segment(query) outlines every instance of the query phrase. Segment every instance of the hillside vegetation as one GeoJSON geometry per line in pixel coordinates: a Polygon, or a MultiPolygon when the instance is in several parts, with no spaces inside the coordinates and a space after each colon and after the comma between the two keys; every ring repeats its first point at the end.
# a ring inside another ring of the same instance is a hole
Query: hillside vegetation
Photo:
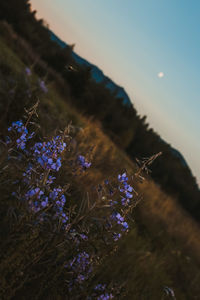
{"type": "Polygon", "coordinates": [[[62,48],[59,43],[52,41],[51,34],[48,27],[43,20],[37,20],[36,15],[36,11],[31,10],[30,0],[3,0],[0,4],[0,20],[5,21],[13,27],[2,27],[2,33],[21,57],[24,63],[28,63],[31,59],[31,64],[34,64],[36,73],[40,76],[45,76],[46,72],[46,66],[48,66],[48,80],[57,77],[63,96],[67,93],[71,95],[68,99],[73,107],[86,116],[93,118],[101,124],[103,132],[106,133],[117,146],[126,151],[131,159],[147,157],[162,151],[163,155],[163,159],[156,160],[152,167],[152,177],[156,183],[158,183],[164,191],[177,199],[185,209],[191,213],[193,217],[199,220],[200,206],[200,191],[196,181],[189,167],[180,153],[174,149],[166,142],[147,124],[145,116],[139,116],[133,105],[124,105],[124,99],[118,97],[118,89],[110,90],[107,86],[107,80],[98,82],[92,77],[92,71],[90,67],[79,64],[74,58],[73,45],[62,48]],[[22,44],[26,49],[25,54],[21,49],[22,44]],[[11,34],[12,38],[8,38],[11,34]]]}
{"type": "MultiPolygon", "coordinates": [[[[125,287],[125,296],[120,295],[118,299],[170,299],[163,290],[165,286],[173,288],[177,299],[199,299],[200,289],[199,285],[200,275],[200,231],[198,226],[181,207],[177,199],[168,196],[149,178],[139,184],[135,175],[139,168],[130,159],[102,130],[102,125],[93,119],[89,120],[75,110],[71,103],[75,100],[69,93],[63,94],[62,79],[41,61],[37,65],[32,65],[32,73],[29,87],[31,91],[31,97],[27,93],[27,83],[26,66],[31,67],[32,62],[30,58],[33,53],[26,53],[32,49],[20,46],[20,56],[16,54],[16,46],[10,39],[0,38],[0,113],[1,135],[5,137],[8,126],[13,122],[23,117],[25,109],[36,103],[36,99],[40,101],[38,111],[40,128],[37,135],[50,136],[55,132],[62,129],[72,121],[71,129],[76,139],[73,145],[80,153],[89,155],[92,162],[90,171],[73,178],[69,167],[70,153],[66,154],[61,175],[58,179],[60,183],[71,182],[71,188],[69,196],[74,202],[80,203],[80,199],[85,199],[87,193],[92,200],[95,196],[93,187],[101,184],[105,179],[114,180],[118,173],[126,170],[133,178],[133,184],[141,200],[132,215],[132,230],[122,239],[112,255],[105,255],[102,266],[98,271],[95,280],[107,282],[116,282],[118,286],[125,287]],[[39,66],[43,66],[46,76],[42,78],[47,85],[48,93],[43,93],[38,86],[39,77],[36,71],[39,66]],[[27,59],[26,65],[19,56],[27,59]]],[[[23,278],[18,287],[14,285],[16,292],[11,291],[10,272],[14,272],[17,281],[18,276],[16,258],[25,257],[31,259],[31,247],[27,244],[24,251],[18,252],[8,234],[10,229],[16,221],[11,209],[7,210],[8,218],[1,211],[1,219],[4,223],[1,227],[1,235],[4,239],[1,250],[7,250],[1,253],[0,267],[2,274],[6,273],[8,277],[4,277],[4,286],[0,288],[2,295],[12,293],[11,299],[67,299],[62,295],[60,286],[49,285],[47,291],[41,297],[42,289],[46,283],[36,278],[23,278]],[[38,288],[38,298],[34,298],[36,287],[38,288]]],[[[1,206],[5,207],[4,193],[11,193],[10,186],[1,182],[1,206]]],[[[48,272],[48,281],[53,283],[56,270],[48,272]]]]}

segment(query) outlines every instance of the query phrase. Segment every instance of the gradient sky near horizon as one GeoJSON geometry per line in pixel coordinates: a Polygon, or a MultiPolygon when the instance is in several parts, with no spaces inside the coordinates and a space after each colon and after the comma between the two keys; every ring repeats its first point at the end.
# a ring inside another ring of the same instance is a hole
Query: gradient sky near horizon
{"type": "Polygon", "coordinates": [[[42,18],[49,24],[51,29],[63,40],[69,44],[75,44],[75,52],[97,66],[114,81],[125,88],[139,114],[147,116],[147,120],[151,127],[165,140],[182,153],[200,184],[200,113],[200,1],[172,0],[71,0],[31,0],[32,8],[38,11],[37,17],[42,18]]]}

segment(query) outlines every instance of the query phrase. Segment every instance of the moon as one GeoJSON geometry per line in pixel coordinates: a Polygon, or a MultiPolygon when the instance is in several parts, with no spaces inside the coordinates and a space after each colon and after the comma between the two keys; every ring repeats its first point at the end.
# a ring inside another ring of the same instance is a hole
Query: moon
{"type": "Polygon", "coordinates": [[[166,75],[162,72],[159,72],[157,75],[158,78],[162,78],[166,75]]]}

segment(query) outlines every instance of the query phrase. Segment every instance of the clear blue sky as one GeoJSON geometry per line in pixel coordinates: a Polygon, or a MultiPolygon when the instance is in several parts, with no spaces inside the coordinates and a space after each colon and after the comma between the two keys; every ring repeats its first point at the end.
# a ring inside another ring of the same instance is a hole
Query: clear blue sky
{"type": "Polygon", "coordinates": [[[70,44],[75,44],[75,52],[101,68],[106,75],[125,88],[136,108],[141,115],[147,115],[147,120],[154,129],[168,142],[182,153],[200,183],[200,85],[200,1],[196,0],[189,1],[182,0],[49,0],[31,0],[32,5],[38,12],[37,16],[46,20],[54,32],[65,41],[70,44]],[[164,72],[164,77],[158,78],[158,72],[164,72]]]}

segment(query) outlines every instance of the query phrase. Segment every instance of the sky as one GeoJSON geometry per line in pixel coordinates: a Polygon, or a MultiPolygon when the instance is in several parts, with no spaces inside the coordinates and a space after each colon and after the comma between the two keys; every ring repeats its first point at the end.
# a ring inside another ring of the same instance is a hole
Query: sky
{"type": "Polygon", "coordinates": [[[200,185],[200,133],[200,7],[200,0],[191,1],[185,0],[58,0],[31,0],[32,8],[38,11],[37,18],[43,18],[49,25],[51,30],[68,44],[75,44],[75,52],[97,66],[117,84],[124,87],[139,114],[147,116],[147,121],[154,130],[165,140],[182,153],[200,185]]]}

